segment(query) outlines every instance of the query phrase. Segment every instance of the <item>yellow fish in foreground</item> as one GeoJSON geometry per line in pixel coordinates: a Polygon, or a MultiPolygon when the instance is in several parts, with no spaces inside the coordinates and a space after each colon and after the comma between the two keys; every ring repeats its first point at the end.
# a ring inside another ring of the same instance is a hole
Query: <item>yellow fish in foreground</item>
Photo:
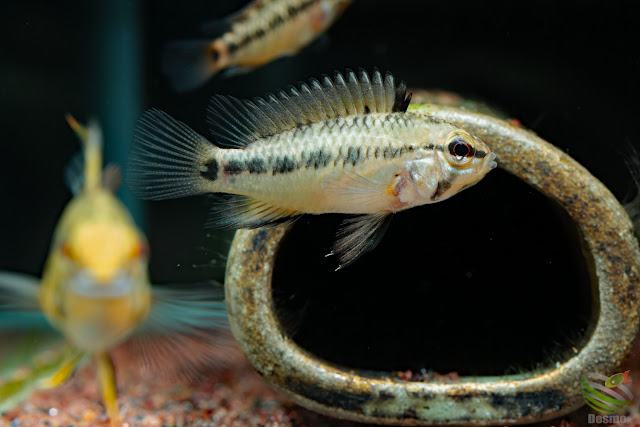
{"type": "MultiPolygon", "coordinates": [[[[50,254],[46,262],[39,287],[36,279],[30,280],[23,275],[0,272],[0,289],[4,290],[2,298],[9,294],[24,306],[39,306],[50,323],[64,335],[73,350],[53,375],[39,379],[37,387],[53,387],[59,385],[71,374],[76,363],[87,352],[95,357],[100,388],[112,426],[121,425],[117,402],[114,368],[108,351],[134,334],[142,345],[138,346],[147,362],[162,354],[173,353],[175,361],[202,366],[211,358],[205,347],[199,347],[200,354],[191,354],[184,344],[190,341],[184,337],[207,343],[213,336],[207,336],[204,331],[225,325],[226,318],[223,304],[212,288],[209,293],[187,289],[179,291],[151,287],[147,273],[148,251],[146,239],[134,224],[127,210],[113,194],[114,189],[103,185],[101,133],[96,123],[85,129],[68,115],[67,120],[84,143],[84,177],[80,192],[73,198],[65,209],[54,234],[50,254]],[[170,352],[162,351],[157,341],[145,351],[144,344],[159,337],[164,337],[163,345],[173,347],[170,352]]],[[[9,400],[12,391],[20,388],[22,383],[0,382],[0,396],[9,400]]],[[[171,368],[165,364],[163,370],[171,368]]]]}
{"type": "Polygon", "coordinates": [[[189,40],[170,43],[165,49],[163,67],[176,90],[183,91],[193,89],[204,83],[211,77],[225,68],[247,69],[257,67],[283,56],[293,55],[310,43],[329,28],[352,0],[255,0],[238,13],[226,20],[227,28],[220,36],[212,40],[189,40]]]}
{"type": "Polygon", "coordinates": [[[227,193],[227,199],[218,203],[214,225],[238,228],[260,227],[291,220],[302,214],[344,213],[358,215],[343,223],[332,252],[339,255],[341,267],[353,262],[359,255],[376,247],[393,213],[417,206],[442,201],[475,184],[496,166],[495,155],[482,141],[458,126],[419,112],[407,111],[411,97],[406,95],[406,83],[396,84],[393,76],[376,71],[371,75],[361,70],[327,76],[251,101],[217,95],[212,98],[208,113],[208,120],[216,146],[182,123],[157,110],[149,110],[139,119],[129,165],[133,176],[130,186],[135,195],[155,200],[207,193],[227,193]]]}

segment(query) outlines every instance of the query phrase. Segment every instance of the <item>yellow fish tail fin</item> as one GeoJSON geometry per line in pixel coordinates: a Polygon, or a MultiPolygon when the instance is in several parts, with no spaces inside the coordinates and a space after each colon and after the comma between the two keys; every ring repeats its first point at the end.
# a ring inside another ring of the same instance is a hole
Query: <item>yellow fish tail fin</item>
{"type": "Polygon", "coordinates": [[[102,133],[99,124],[95,121],[91,121],[87,127],[80,125],[72,115],[66,114],[66,119],[70,126],[75,132],[81,140],[83,144],[85,164],[84,165],[84,191],[95,189],[101,185],[102,175],[102,133]]]}

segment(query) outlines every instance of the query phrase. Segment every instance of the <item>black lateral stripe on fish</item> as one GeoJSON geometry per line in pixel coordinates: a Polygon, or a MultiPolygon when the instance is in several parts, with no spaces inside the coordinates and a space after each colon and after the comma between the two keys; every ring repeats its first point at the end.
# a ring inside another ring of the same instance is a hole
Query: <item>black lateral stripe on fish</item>
{"type": "MultiPolygon", "coordinates": [[[[367,147],[353,145],[341,147],[335,157],[322,148],[301,151],[298,158],[293,158],[287,155],[271,157],[266,160],[259,157],[251,157],[245,160],[232,159],[223,166],[223,173],[230,175],[235,175],[245,172],[252,174],[264,174],[268,173],[273,175],[290,173],[302,168],[313,168],[317,170],[331,165],[338,167],[355,166],[368,159],[381,157],[385,159],[393,159],[415,149],[414,145],[409,145],[398,148],[390,147],[367,147]]],[[[200,174],[213,182],[220,177],[217,173],[212,173],[210,167],[208,172],[200,174]]],[[[433,144],[424,147],[432,150],[433,144]]]]}
{"type": "Polygon", "coordinates": [[[215,144],[161,111],[149,109],[139,120],[129,161],[131,192],[144,198],[156,200],[207,193],[225,193],[225,197],[214,206],[213,225],[220,227],[251,228],[291,221],[301,214],[346,213],[360,216],[344,223],[334,249],[343,267],[375,246],[387,223],[386,217],[397,211],[446,199],[477,182],[495,166],[495,156],[483,142],[454,124],[423,114],[406,111],[411,97],[407,96],[404,82],[397,85],[392,75],[375,70],[371,77],[363,70],[325,76],[251,101],[218,95],[213,97],[206,113],[215,144]]]}

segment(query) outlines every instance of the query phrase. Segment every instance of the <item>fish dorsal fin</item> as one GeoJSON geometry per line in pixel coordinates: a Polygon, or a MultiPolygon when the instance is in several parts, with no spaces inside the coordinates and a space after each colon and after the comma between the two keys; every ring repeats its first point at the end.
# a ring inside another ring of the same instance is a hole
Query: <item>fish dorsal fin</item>
{"type": "Polygon", "coordinates": [[[263,5],[264,1],[258,0],[247,4],[247,5],[229,15],[206,22],[198,27],[201,33],[209,37],[218,37],[229,30],[233,25],[250,19],[252,14],[254,15],[263,5]]]}
{"type": "Polygon", "coordinates": [[[345,73],[335,72],[333,78],[324,75],[319,79],[312,79],[295,87],[291,86],[274,94],[268,94],[263,98],[255,98],[251,100],[240,100],[231,96],[216,95],[212,97],[207,113],[207,121],[217,145],[228,148],[242,148],[262,138],[266,138],[302,126],[335,118],[361,114],[378,113],[405,112],[412,96],[406,96],[406,85],[403,81],[397,85],[392,74],[388,72],[384,75],[377,69],[370,75],[361,68],[357,73],[348,69],[345,73]]]}
{"type": "MultiPolygon", "coordinates": [[[[66,178],[72,190],[76,189],[81,182],[83,190],[91,190],[100,186],[102,173],[102,134],[101,129],[97,121],[92,120],[87,127],[83,126],[77,122],[73,116],[67,113],[66,118],[68,123],[81,140],[83,147],[84,171],[84,175],[81,179],[77,174],[77,171],[70,169],[66,178]]],[[[75,160],[76,164],[79,161],[75,160]]]]}

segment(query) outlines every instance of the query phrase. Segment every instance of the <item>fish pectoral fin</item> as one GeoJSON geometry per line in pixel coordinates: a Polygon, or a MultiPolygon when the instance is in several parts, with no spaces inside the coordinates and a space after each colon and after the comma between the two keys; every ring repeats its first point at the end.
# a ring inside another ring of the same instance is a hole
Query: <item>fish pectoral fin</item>
{"type": "Polygon", "coordinates": [[[158,286],[152,286],[152,299],[151,311],[141,326],[136,330],[136,334],[163,334],[172,335],[176,333],[187,333],[201,329],[212,328],[228,329],[227,315],[224,300],[224,285],[215,281],[207,281],[201,283],[158,286]]]}
{"type": "Polygon", "coordinates": [[[96,356],[97,369],[99,384],[105,407],[110,418],[111,426],[114,427],[121,425],[121,420],[119,410],[117,403],[117,392],[115,374],[112,360],[108,353],[98,353],[96,356]]]}
{"type": "Polygon", "coordinates": [[[238,351],[229,332],[229,327],[224,298],[224,287],[221,283],[210,281],[196,284],[181,284],[152,287],[153,302],[151,310],[146,320],[125,343],[128,353],[143,363],[145,368],[153,372],[161,372],[177,379],[191,381],[202,377],[203,373],[208,373],[235,360],[239,357],[238,351]]]}
{"type": "Polygon", "coordinates": [[[256,199],[248,196],[233,194],[221,194],[213,206],[211,216],[208,225],[218,228],[254,228],[278,225],[295,221],[302,213],[294,210],[279,207],[256,199]]]}
{"type": "Polygon", "coordinates": [[[327,181],[327,190],[333,198],[338,199],[352,206],[357,206],[360,211],[365,212],[380,209],[380,206],[389,206],[393,196],[392,190],[393,181],[391,184],[378,181],[365,177],[351,170],[341,168],[335,170],[327,181]]]}
{"type": "Polygon", "coordinates": [[[24,274],[7,271],[0,271],[0,311],[7,309],[26,311],[37,311],[40,309],[39,304],[40,278],[24,274]]]}
{"type": "Polygon", "coordinates": [[[332,248],[332,253],[338,254],[340,264],[336,271],[343,268],[352,263],[363,254],[374,249],[378,244],[386,231],[393,216],[385,211],[381,213],[367,214],[358,216],[343,221],[337,235],[337,239],[332,248]]]}

